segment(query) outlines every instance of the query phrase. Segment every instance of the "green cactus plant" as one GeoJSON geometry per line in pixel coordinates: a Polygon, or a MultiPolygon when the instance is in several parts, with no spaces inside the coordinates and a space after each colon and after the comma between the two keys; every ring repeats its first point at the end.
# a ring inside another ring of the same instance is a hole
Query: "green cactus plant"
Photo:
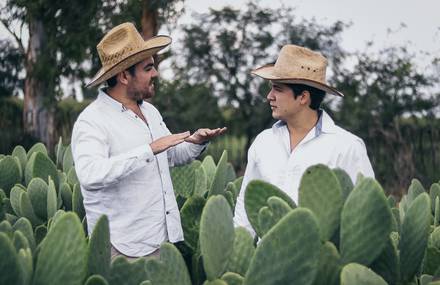
{"type": "Polygon", "coordinates": [[[71,145],[69,145],[65,150],[63,156],[62,162],[62,166],[63,172],[68,173],[69,173],[70,169],[73,168],[74,164],[73,156],[72,154],[71,145]]]}
{"type": "Polygon", "coordinates": [[[208,191],[211,188],[212,182],[214,178],[216,171],[217,167],[212,157],[212,156],[209,155],[205,157],[202,162],[202,166],[204,169],[207,176],[208,191]]]}
{"type": "Polygon", "coordinates": [[[227,151],[225,150],[222,155],[217,165],[217,166],[214,177],[213,178],[211,186],[209,190],[208,196],[219,195],[224,193],[224,190],[228,182],[229,182],[228,178],[228,164],[227,160],[228,156],[227,151]]]}
{"type": "Polygon", "coordinates": [[[255,251],[254,241],[252,236],[245,228],[239,227],[235,229],[235,237],[232,251],[228,259],[226,271],[234,272],[243,276],[245,275],[249,267],[250,263],[255,251]]]}
{"type": "Polygon", "coordinates": [[[9,197],[9,194],[12,188],[16,183],[20,183],[21,181],[21,172],[19,163],[16,160],[13,156],[5,156],[0,162],[0,189],[4,189],[3,190],[9,197]]]}
{"type": "Polygon", "coordinates": [[[263,236],[284,216],[293,209],[282,199],[278,197],[274,196],[267,200],[267,206],[262,207],[258,213],[258,217],[259,227],[262,232],[263,236]]]}
{"type": "Polygon", "coordinates": [[[439,197],[440,199],[440,184],[438,183],[433,183],[430,188],[429,194],[430,196],[432,208],[432,212],[436,211],[435,210],[434,208],[435,206],[435,201],[436,197],[439,197]]]}
{"type": "Polygon", "coordinates": [[[139,258],[133,261],[134,262],[129,262],[125,257],[121,256],[117,256],[111,263],[110,276],[107,282],[111,285],[137,285],[143,281],[147,279],[147,273],[145,268],[146,264],[146,258],[139,258]]]}
{"type": "Polygon", "coordinates": [[[111,253],[110,250],[111,249],[110,236],[109,222],[107,217],[103,215],[98,220],[89,239],[88,250],[88,275],[97,274],[105,278],[108,278],[110,270],[111,253]]]}
{"type": "Polygon", "coordinates": [[[31,250],[29,248],[27,249],[21,249],[18,251],[17,258],[20,269],[21,284],[26,285],[26,284],[30,284],[33,272],[33,258],[31,250]]]}
{"type": "Polygon", "coordinates": [[[53,217],[58,209],[57,193],[56,190],[55,185],[51,177],[49,177],[49,183],[47,193],[47,218],[49,219],[53,217]]]}
{"type": "Polygon", "coordinates": [[[249,221],[259,237],[263,237],[264,231],[260,227],[258,218],[259,212],[262,207],[267,206],[267,202],[268,198],[274,196],[278,197],[282,199],[292,208],[296,208],[295,204],[291,198],[281,190],[275,186],[269,183],[262,181],[258,180],[254,180],[249,183],[246,189],[244,200],[245,200],[245,208],[249,221]]]}
{"type": "Polygon", "coordinates": [[[309,209],[299,208],[291,211],[278,222],[261,240],[252,259],[248,270],[245,276],[244,285],[257,284],[264,284],[268,285],[277,284],[300,284],[305,285],[312,284],[315,278],[317,272],[320,247],[320,243],[319,230],[316,217],[309,209]]]}
{"type": "Polygon", "coordinates": [[[192,196],[195,191],[196,183],[196,170],[201,167],[201,162],[196,160],[189,164],[184,166],[176,167],[171,168],[171,175],[175,192],[179,195],[183,197],[188,198],[192,196]]]}
{"type": "Polygon", "coordinates": [[[20,276],[20,266],[15,248],[9,238],[4,232],[0,232],[0,284],[20,284],[21,279],[20,276]]]}
{"type": "Polygon", "coordinates": [[[182,256],[178,250],[175,246],[169,243],[163,243],[160,248],[160,259],[154,258],[147,260],[146,265],[147,279],[151,281],[152,284],[162,285],[175,284],[187,285],[191,285],[191,279],[184,260],[182,256]]]}
{"type": "Polygon", "coordinates": [[[32,252],[34,252],[37,244],[35,239],[31,223],[26,218],[22,217],[17,220],[13,226],[13,230],[15,231],[19,231],[25,236],[29,243],[29,246],[32,252]]]}
{"type": "Polygon", "coordinates": [[[206,203],[205,199],[199,196],[194,196],[187,199],[180,212],[181,218],[182,227],[184,232],[184,241],[187,246],[189,246],[194,252],[197,248],[199,239],[200,221],[203,209],[206,203]]]}
{"type": "Polygon", "coordinates": [[[417,196],[411,204],[408,209],[402,224],[402,228],[399,245],[400,255],[400,265],[401,281],[405,282],[410,280],[416,273],[422,261],[424,255],[428,240],[430,228],[431,212],[430,198],[425,192],[417,196]]]}
{"type": "Polygon", "coordinates": [[[36,215],[43,220],[48,220],[48,211],[47,213],[48,206],[47,201],[48,203],[48,184],[42,179],[37,177],[32,179],[29,183],[27,190],[28,195],[36,215]]]}
{"type": "Polygon", "coordinates": [[[85,261],[87,258],[87,246],[84,232],[80,221],[74,213],[65,213],[50,229],[46,236],[40,245],[40,249],[35,269],[35,273],[33,281],[34,285],[64,284],[69,285],[80,284],[86,278],[87,270],[87,265],[85,261]]]}
{"type": "Polygon", "coordinates": [[[407,196],[408,206],[412,205],[411,204],[418,196],[419,195],[426,192],[423,186],[419,180],[417,179],[412,179],[409,187],[407,196]]]}
{"type": "Polygon", "coordinates": [[[109,285],[109,284],[105,278],[100,275],[94,274],[96,275],[92,275],[86,280],[85,285],[109,285]]]}
{"type": "Polygon", "coordinates": [[[58,172],[55,165],[48,156],[40,152],[35,152],[30,158],[27,163],[25,170],[25,179],[26,185],[30,185],[29,184],[32,178],[38,177],[43,179],[48,184],[48,177],[51,177],[55,184],[57,190],[59,186],[58,172]]]}
{"type": "Polygon", "coordinates": [[[213,280],[220,277],[225,272],[229,256],[232,251],[234,240],[234,232],[232,212],[226,200],[223,196],[220,195],[209,198],[203,210],[200,223],[200,234],[199,238],[201,253],[203,257],[203,263],[205,271],[209,280],[213,280]]]}
{"type": "Polygon", "coordinates": [[[339,168],[337,168],[332,170],[335,175],[337,178],[341,186],[343,200],[345,201],[349,194],[350,194],[354,187],[353,183],[349,175],[343,170],[339,168]]]}
{"type": "Polygon", "coordinates": [[[318,219],[320,229],[321,241],[328,241],[339,226],[340,218],[340,214],[343,204],[342,188],[337,177],[332,170],[326,166],[321,164],[317,164],[308,168],[302,176],[299,188],[299,206],[310,209],[318,219]]]}
{"type": "Polygon", "coordinates": [[[21,168],[24,171],[26,165],[27,159],[27,154],[25,149],[21,145],[17,145],[13,150],[11,155],[19,160],[21,168]]]}
{"type": "Polygon", "coordinates": [[[399,258],[398,249],[396,245],[393,241],[391,237],[389,237],[385,246],[380,255],[373,262],[370,267],[372,269],[386,281],[390,284],[398,284],[399,280],[399,258]]]}
{"type": "Polygon", "coordinates": [[[48,154],[48,152],[44,144],[41,143],[37,143],[31,147],[27,153],[27,158],[28,162],[29,160],[34,153],[39,152],[47,156],[48,154]]]}
{"type": "Polygon", "coordinates": [[[344,263],[356,262],[368,266],[382,251],[385,246],[391,231],[392,223],[392,214],[386,198],[380,185],[373,178],[365,178],[359,183],[358,183],[348,197],[343,207],[341,216],[340,243],[340,251],[344,263]]]}
{"type": "Polygon", "coordinates": [[[318,267],[318,272],[315,279],[313,285],[336,285],[340,284],[340,272],[342,268],[341,263],[341,259],[339,253],[337,249],[333,243],[327,241],[321,246],[318,267]]]}
{"type": "Polygon", "coordinates": [[[195,180],[194,191],[193,195],[197,195],[201,197],[203,197],[208,190],[208,178],[205,169],[201,164],[199,167],[195,169],[195,180]]]}
{"type": "Polygon", "coordinates": [[[227,284],[228,285],[239,285],[243,284],[244,280],[244,277],[236,273],[232,272],[226,272],[221,278],[221,280],[225,281],[227,284]]]}
{"type": "Polygon", "coordinates": [[[83,220],[85,216],[85,211],[83,203],[83,197],[81,193],[81,189],[79,184],[75,184],[73,188],[72,201],[72,210],[78,215],[81,220],[83,220]]]}
{"type": "Polygon", "coordinates": [[[341,272],[341,285],[354,285],[352,284],[361,285],[388,285],[380,276],[375,273],[370,269],[360,264],[351,263],[344,266],[341,272]]]}

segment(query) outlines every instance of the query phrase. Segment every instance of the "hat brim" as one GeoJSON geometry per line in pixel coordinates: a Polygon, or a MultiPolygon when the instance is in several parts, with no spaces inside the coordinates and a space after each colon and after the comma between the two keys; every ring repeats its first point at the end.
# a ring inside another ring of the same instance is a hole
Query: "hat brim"
{"type": "Polygon", "coordinates": [[[281,83],[298,84],[302,84],[310,86],[324,91],[330,94],[342,97],[344,97],[343,93],[332,87],[323,83],[309,79],[303,78],[281,77],[276,75],[274,71],[274,65],[266,65],[251,71],[251,74],[256,75],[262,78],[267,80],[276,81],[281,83]]]}
{"type": "Polygon", "coordinates": [[[96,86],[121,72],[138,63],[152,56],[169,45],[171,42],[171,38],[167,36],[156,36],[144,42],[143,46],[136,52],[122,59],[118,62],[112,66],[108,68],[101,68],[90,81],[90,82],[86,84],[87,88],[96,86]]]}

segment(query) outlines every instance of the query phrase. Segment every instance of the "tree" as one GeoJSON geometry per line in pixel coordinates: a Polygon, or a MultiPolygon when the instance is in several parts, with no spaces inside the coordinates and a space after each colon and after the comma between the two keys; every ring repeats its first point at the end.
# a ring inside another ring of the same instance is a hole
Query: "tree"
{"type": "Polygon", "coordinates": [[[101,36],[106,22],[104,15],[112,10],[114,6],[99,0],[87,1],[54,1],[44,0],[40,1],[26,0],[7,0],[5,4],[1,9],[0,19],[3,25],[11,34],[14,44],[17,48],[20,59],[23,63],[22,67],[25,72],[24,87],[23,126],[26,133],[46,143],[50,149],[55,143],[55,132],[54,113],[56,101],[62,96],[62,89],[60,85],[61,77],[84,79],[90,68],[83,65],[85,59],[90,59],[93,54],[92,50],[101,36]]]}
{"type": "Polygon", "coordinates": [[[233,113],[229,126],[233,132],[247,135],[248,141],[248,148],[253,137],[264,128],[269,126],[272,121],[269,108],[265,102],[265,97],[268,90],[266,83],[250,75],[250,70],[255,67],[274,62],[282,45],[290,43],[326,51],[332,62],[340,62],[344,54],[337,41],[338,37],[344,26],[340,21],[328,27],[322,26],[313,21],[296,21],[293,10],[285,7],[279,9],[261,8],[255,1],[247,2],[243,10],[237,10],[227,7],[220,10],[211,9],[209,13],[197,15],[194,23],[183,27],[184,39],[182,50],[176,57],[175,65],[177,72],[176,76],[181,80],[191,83],[206,83],[213,94],[225,108],[230,108],[233,113]]]}
{"type": "Polygon", "coordinates": [[[382,181],[389,191],[400,195],[408,186],[412,177],[418,177],[427,183],[433,183],[427,179],[427,168],[419,169],[421,165],[417,163],[418,157],[426,157],[431,156],[434,149],[424,150],[415,147],[420,137],[414,137],[415,130],[426,128],[426,124],[436,123],[435,110],[439,103],[439,95],[432,88],[437,80],[427,72],[419,72],[414,62],[414,56],[405,49],[395,47],[380,51],[378,56],[364,53],[357,55],[357,63],[353,70],[343,69],[334,78],[337,88],[346,95],[334,113],[335,119],[345,127],[362,137],[365,141],[374,166],[377,178],[382,181]]]}

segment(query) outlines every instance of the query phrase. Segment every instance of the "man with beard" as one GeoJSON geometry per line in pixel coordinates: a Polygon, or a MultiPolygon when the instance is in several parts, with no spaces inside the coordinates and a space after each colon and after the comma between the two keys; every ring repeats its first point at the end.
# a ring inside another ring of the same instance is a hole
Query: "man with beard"
{"type": "Polygon", "coordinates": [[[144,100],[154,96],[154,80],[159,75],[154,66],[153,55],[170,44],[172,40],[166,36],[158,36],[144,41],[132,23],[124,23],[114,28],[105,35],[97,47],[102,67],[86,87],[94,86],[107,81],[107,87],[100,90],[97,99],[88,106],[79,116],[74,126],[72,136],[72,151],[77,175],[80,182],[89,235],[102,214],[109,218],[112,257],[119,255],[130,257],[138,257],[159,254],[160,244],[166,241],[175,242],[183,240],[183,233],[170,175],[169,167],[190,162],[204,150],[208,140],[224,133],[226,129],[200,129],[191,135],[189,131],[172,135],[164,123],[158,110],[152,105],[144,100]]]}

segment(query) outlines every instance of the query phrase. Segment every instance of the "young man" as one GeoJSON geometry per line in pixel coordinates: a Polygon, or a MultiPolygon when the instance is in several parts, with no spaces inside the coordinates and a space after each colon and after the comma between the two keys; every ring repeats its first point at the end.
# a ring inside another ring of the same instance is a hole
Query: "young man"
{"type": "Polygon", "coordinates": [[[301,177],[308,167],[317,164],[325,164],[332,168],[340,168],[346,171],[354,183],[359,172],[368,177],[374,177],[374,173],[367,155],[365,145],[360,138],[337,126],[326,112],[319,108],[326,93],[343,97],[343,94],[326,84],[325,76],[327,64],[327,60],[321,54],[302,47],[291,45],[287,45],[282,48],[275,65],[267,65],[256,69],[251,73],[271,81],[271,89],[267,97],[274,118],[279,120],[269,129],[265,130],[258,135],[248,151],[248,162],[236,207],[234,221],[236,226],[243,226],[253,233],[253,229],[248,221],[244,206],[244,193],[249,181],[256,179],[263,180],[278,186],[298,204],[298,190],[301,177]]]}
{"type": "Polygon", "coordinates": [[[153,55],[170,44],[171,40],[168,36],[158,36],[144,41],[133,25],[128,22],[114,28],[106,34],[97,47],[102,64],[102,68],[87,86],[95,86],[106,81],[107,87],[99,91],[98,98],[82,112],[75,123],[72,135],[72,149],[76,172],[80,182],[86,213],[89,235],[101,215],[108,215],[112,248],[112,256],[119,255],[134,257],[157,255],[161,243],[165,241],[175,242],[183,240],[183,233],[169,170],[170,166],[188,163],[198,156],[204,149],[208,140],[223,133],[226,129],[199,129],[192,135],[188,132],[171,135],[157,109],[143,100],[154,96],[154,80],[158,75],[154,66],[153,55]]]}

